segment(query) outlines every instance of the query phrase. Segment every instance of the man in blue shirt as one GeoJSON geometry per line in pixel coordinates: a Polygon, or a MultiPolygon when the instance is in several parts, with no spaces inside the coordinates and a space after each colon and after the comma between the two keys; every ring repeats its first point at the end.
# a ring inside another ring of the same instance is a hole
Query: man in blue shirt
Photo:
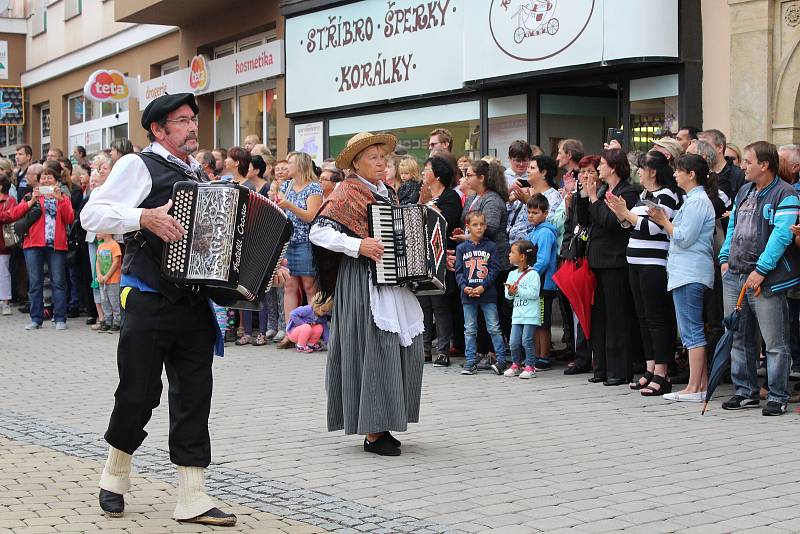
{"type": "Polygon", "coordinates": [[[731,375],[736,389],[735,395],[722,405],[723,409],[730,410],[759,407],[759,387],[757,382],[756,361],[759,353],[756,334],[757,325],[765,342],[769,393],[762,414],[766,416],[785,414],[789,396],[788,381],[790,362],[786,291],[800,284],[800,274],[796,250],[792,243],[791,226],[797,222],[800,203],[792,186],[777,177],[779,158],[777,148],[772,144],[761,140],[745,147],[743,159],[746,181],[736,196],[733,211],[729,221],[726,239],[719,256],[723,281],[725,314],[733,312],[742,285],[748,288],[740,317],[739,329],[734,332],[731,375]]]}

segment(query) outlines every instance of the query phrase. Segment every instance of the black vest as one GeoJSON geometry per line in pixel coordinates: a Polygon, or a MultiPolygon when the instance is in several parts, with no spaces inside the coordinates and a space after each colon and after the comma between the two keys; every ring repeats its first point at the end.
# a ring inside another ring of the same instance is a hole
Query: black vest
{"type": "MultiPolygon", "coordinates": [[[[163,252],[163,240],[148,230],[142,229],[135,232],[126,233],[124,237],[126,246],[122,269],[122,273],[133,275],[150,287],[163,295],[172,302],[177,302],[182,300],[194,303],[207,298],[195,287],[175,284],[162,279],[160,266],[163,252]]],[[[138,208],[151,209],[161,207],[171,199],[173,186],[176,182],[188,180],[205,181],[203,177],[188,171],[179,165],[170,162],[158,155],[150,152],[138,154],[148,169],[152,183],[150,194],[139,204],[138,208]]]]}

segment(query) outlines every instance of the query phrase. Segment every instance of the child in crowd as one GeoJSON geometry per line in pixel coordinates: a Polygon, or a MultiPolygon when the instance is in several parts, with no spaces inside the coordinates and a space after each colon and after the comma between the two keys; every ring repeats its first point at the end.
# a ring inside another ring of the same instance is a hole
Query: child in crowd
{"type": "Polygon", "coordinates": [[[552,304],[557,292],[557,287],[552,279],[557,267],[557,239],[558,231],[552,224],[546,221],[549,210],[549,204],[547,199],[541,192],[530,197],[527,204],[528,210],[528,221],[533,227],[528,235],[528,239],[537,249],[536,261],[532,268],[538,273],[541,283],[540,316],[541,321],[540,326],[536,329],[535,340],[537,358],[534,363],[537,370],[551,370],[550,354],[551,340],[551,326],[552,304]]]}
{"type": "Polygon", "coordinates": [[[537,257],[537,248],[528,240],[519,240],[512,245],[509,255],[510,263],[518,268],[509,273],[505,286],[505,297],[513,302],[512,325],[510,337],[510,347],[513,364],[505,371],[504,376],[509,377],[519,376],[522,380],[536,377],[535,364],[534,338],[536,329],[541,322],[540,317],[540,281],[538,273],[531,267],[537,257]],[[524,370],[520,371],[524,362],[524,370]]]}
{"type": "Polygon", "coordinates": [[[331,313],[333,302],[331,298],[322,301],[320,294],[316,294],[310,305],[302,306],[294,309],[291,313],[286,328],[287,335],[291,341],[295,343],[297,352],[310,353],[321,349],[320,340],[327,343],[329,332],[327,316],[331,313]]]}
{"type": "Polygon", "coordinates": [[[398,173],[401,179],[402,183],[397,192],[400,204],[416,204],[419,200],[421,185],[421,180],[419,168],[416,159],[412,157],[405,157],[400,160],[398,167],[398,173]]]}
{"type": "Polygon", "coordinates": [[[498,374],[503,374],[506,368],[505,345],[500,326],[497,305],[497,291],[495,287],[495,280],[500,272],[495,243],[484,238],[486,227],[485,214],[473,210],[467,214],[465,220],[470,239],[459,244],[456,249],[455,266],[455,274],[459,286],[464,314],[466,359],[461,375],[473,375],[477,373],[477,365],[475,361],[477,346],[477,320],[479,307],[483,313],[487,329],[492,341],[497,357],[496,363],[491,368],[498,374]]]}
{"type": "Polygon", "coordinates": [[[98,234],[97,237],[100,242],[97,248],[96,259],[96,276],[99,286],[104,317],[99,330],[101,332],[116,332],[120,331],[121,315],[120,299],[121,261],[122,255],[120,247],[111,234],[98,234]]]}

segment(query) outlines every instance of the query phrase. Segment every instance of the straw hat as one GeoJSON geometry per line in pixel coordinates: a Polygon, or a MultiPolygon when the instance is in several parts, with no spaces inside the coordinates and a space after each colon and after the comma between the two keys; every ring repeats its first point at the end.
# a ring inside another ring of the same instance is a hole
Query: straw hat
{"type": "Polygon", "coordinates": [[[660,139],[653,142],[655,146],[656,145],[665,149],[672,155],[673,161],[685,152],[677,140],[669,137],[664,137],[660,139]]]}
{"type": "Polygon", "coordinates": [[[345,148],[336,159],[335,165],[339,169],[347,169],[352,168],[353,159],[362,151],[370,146],[377,145],[387,154],[393,151],[397,143],[397,138],[391,134],[374,134],[367,132],[362,132],[349,139],[345,148]]]}

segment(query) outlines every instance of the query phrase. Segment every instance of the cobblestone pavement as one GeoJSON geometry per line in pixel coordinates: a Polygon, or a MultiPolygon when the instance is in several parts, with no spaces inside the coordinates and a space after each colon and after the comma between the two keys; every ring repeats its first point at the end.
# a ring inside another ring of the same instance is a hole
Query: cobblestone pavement
{"type": "Polygon", "coordinates": [[[171,517],[174,507],[173,486],[163,481],[143,476],[132,476],[132,490],[126,497],[126,517],[119,519],[107,519],[97,506],[97,474],[102,468],[102,462],[81,458],[38,445],[31,445],[0,437],[0,532],[27,533],[110,531],[137,533],[179,532],[184,533],[209,532],[215,530],[230,532],[259,530],[259,532],[305,534],[325,532],[323,529],[243,506],[225,506],[226,510],[237,514],[238,524],[235,528],[215,528],[176,523],[171,517]]]}
{"type": "MultiPolygon", "coordinates": [[[[541,372],[535,380],[507,379],[482,372],[476,376],[461,376],[457,365],[441,370],[425,366],[421,422],[402,435],[404,454],[396,459],[363,454],[360,437],[325,432],[324,354],[300,355],[270,347],[230,347],[225,358],[215,360],[215,392],[210,425],[215,462],[208,471],[208,489],[219,499],[254,521],[285,521],[285,526],[346,532],[800,532],[800,416],[793,412],[777,418],[762,417],[760,411],[722,412],[717,400],[703,418],[698,405],[643,398],[626,387],[611,388],[587,383],[585,375],[566,377],[559,370],[541,372]]],[[[94,333],[82,326],[83,320],[70,321],[70,331],[56,332],[49,323],[41,331],[23,332],[26,316],[0,317],[0,462],[23,451],[41,451],[41,466],[35,453],[10,472],[0,463],[0,528],[15,528],[20,520],[5,496],[9,485],[19,484],[19,471],[38,473],[40,469],[52,471],[53,486],[73,497],[76,507],[95,503],[93,491],[106,450],[102,436],[112,404],[116,384],[115,335],[94,333]],[[81,482],[73,489],[70,469],[51,468],[50,463],[72,462],[81,482]]],[[[102,528],[133,528],[131,521],[144,521],[150,511],[165,520],[175,503],[166,483],[174,483],[174,468],[168,463],[166,397],[148,427],[150,435],[135,457],[135,467],[144,478],[137,480],[135,506],[119,525],[87,510],[91,522],[102,528]]],[[[38,516],[58,517],[63,504],[42,494],[26,502],[37,505],[38,516]]],[[[720,389],[719,400],[731,393],[730,385],[720,389]]],[[[44,470],[35,484],[46,485],[44,470]]]]}

